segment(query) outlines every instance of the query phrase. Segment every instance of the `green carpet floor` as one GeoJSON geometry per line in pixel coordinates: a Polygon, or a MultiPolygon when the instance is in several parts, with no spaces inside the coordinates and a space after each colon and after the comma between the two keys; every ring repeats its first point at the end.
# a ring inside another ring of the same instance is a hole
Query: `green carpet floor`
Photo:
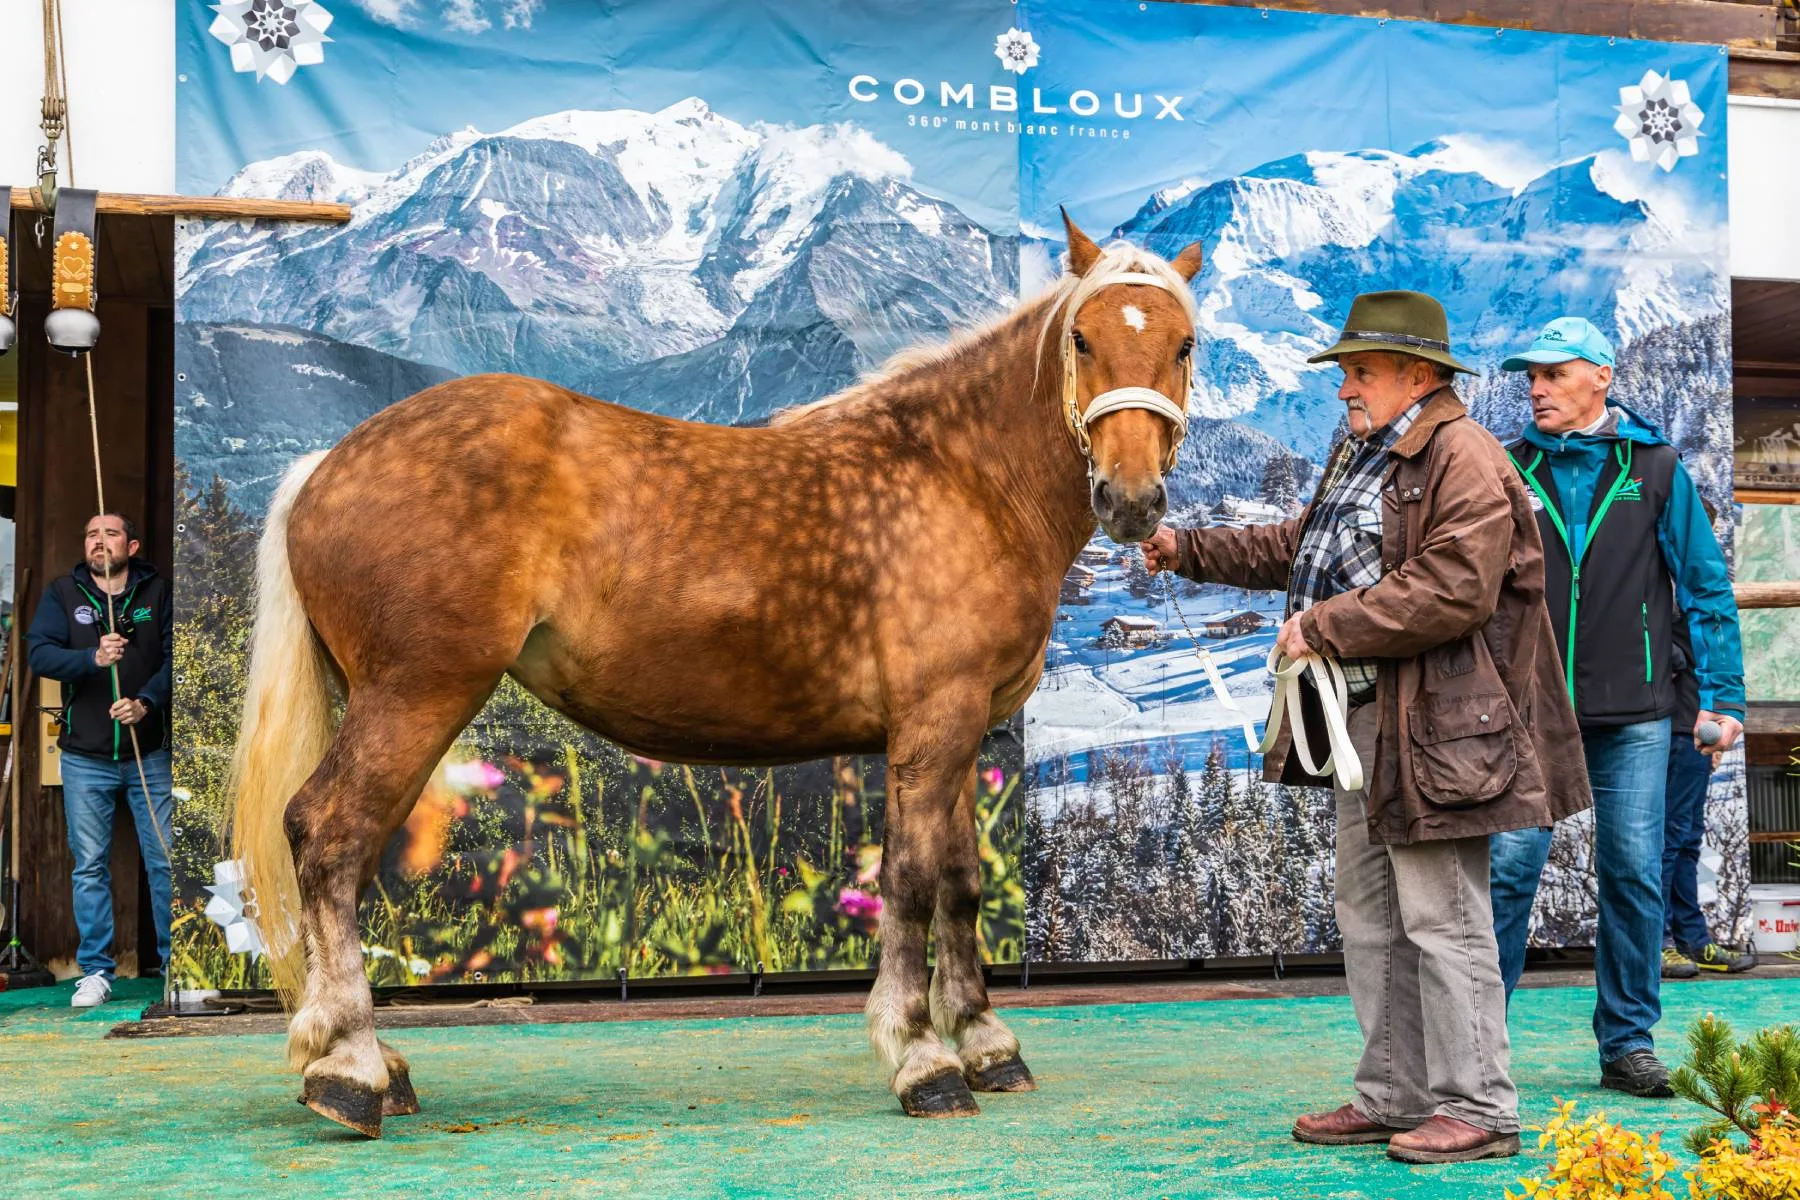
{"type": "MultiPolygon", "coordinates": [[[[961,1121],[908,1121],[885,1091],[855,1016],[394,1031],[389,1039],[410,1058],[424,1113],[388,1121],[382,1141],[366,1143],[296,1105],[297,1079],[280,1070],[280,1039],[266,1036],[102,1041],[104,1032],[155,997],[155,985],[126,981],[112,1004],[77,1015],[66,1008],[70,987],[0,994],[0,1196],[364,1197],[368,1196],[919,1197],[1347,1197],[1492,1198],[1542,1158],[1531,1151],[1515,1160],[1415,1169],[1386,1161],[1379,1148],[1301,1148],[1287,1136],[1293,1115],[1343,1101],[1358,1043],[1347,999],[1321,998],[1015,1010],[1007,1014],[1042,1085],[1037,1093],[983,1097],[984,1115],[961,1121]]],[[[1527,1123],[1544,1119],[1557,1095],[1678,1135],[1694,1122],[1682,1101],[1637,1101],[1597,1089],[1590,1021],[1592,990],[1570,987],[1519,992],[1513,1009],[1514,1067],[1527,1123]]],[[[1800,1020],[1800,981],[1749,978],[1667,985],[1662,1044],[1671,1053],[1690,1020],[1710,1009],[1743,1026],[1800,1020]]]]}

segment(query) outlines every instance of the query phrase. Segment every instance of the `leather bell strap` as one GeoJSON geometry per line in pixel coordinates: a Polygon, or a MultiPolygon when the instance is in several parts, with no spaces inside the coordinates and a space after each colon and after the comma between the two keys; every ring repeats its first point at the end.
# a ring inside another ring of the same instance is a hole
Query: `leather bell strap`
{"type": "Polygon", "coordinates": [[[1348,699],[1346,678],[1338,661],[1309,653],[1298,660],[1289,659],[1272,647],[1267,667],[1275,679],[1274,695],[1259,752],[1265,754],[1274,746],[1288,709],[1293,709],[1292,745],[1303,769],[1313,776],[1333,776],[1339,786],[1350,793],[1364,789],[1364,768],[1351,742],[1347,724],[1348,699]],[[1311,672],[1324,715],[1330,750],[1323,764],[1315,763],[1300,711],[1302,674],[1311,672]]]}
{"type": "Polygon", "coordinates": [[[52,281],[52,308],[93,310],[96,302],[96,227],[97,191],[64,187],[58,191],[55,212],[52,281]]]}
{"type": "Polygon", "coordinates": [[[11,237],[12,215],[10,186],[0,186],[0,317],[12,317],[15,303],[16,291],[14,283],[14,260],[11,237]]]}

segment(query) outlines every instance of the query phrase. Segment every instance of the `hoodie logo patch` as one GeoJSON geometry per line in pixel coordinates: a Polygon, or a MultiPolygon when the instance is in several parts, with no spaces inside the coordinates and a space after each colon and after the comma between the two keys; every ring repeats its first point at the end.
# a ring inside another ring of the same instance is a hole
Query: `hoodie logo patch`
{"type": "Polygon", "coordinates": [[[132,620],[135,622],[141,622],[150,620],[152,613],[151,607],[145,606],[134,610],[132,614],[132,620]]]}
{"type": "Polygon", "coordinates": [[[84,625],[92,625],[98,620],[96,611],[92,607],[85,605],[79,605],[73,611],[73,616],[77,623],[84,625]]]}
{"type": "Polygon", "coordinates": [[[1627,480],[1619,489],[1617,495],[1617,500],[1642,501],[1641,491],[1643,482],[1642,477],[1635,477],[1627,480]]]}

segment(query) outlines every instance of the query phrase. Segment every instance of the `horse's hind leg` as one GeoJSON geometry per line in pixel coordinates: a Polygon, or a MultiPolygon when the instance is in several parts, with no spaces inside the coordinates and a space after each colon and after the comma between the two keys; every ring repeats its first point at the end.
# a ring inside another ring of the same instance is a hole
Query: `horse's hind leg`
{"type": "Polygon", "coordinates": [[[437,690],[423,680],[401,690],[363,686],[353,693],[342,724],[324,760],[286,809],[285,822],[300,885],[302,934],[308,956],[303,1003],[290,1024],[289,1060],[304,1070],[301,1103],[368,1136],[379,1136],[383,1112],[417,1111],[416,1096],[387,1094],[394,1079],[390,1063],[401,1067],[405,1094],[411,1091],[403,1059],[382,1047],[375,1037],[371,995],[364,969],[357,916],[357,899],[376,868],[385,838],[401,822],[444,752],[491,688],[437,690]]]}
{"type": "Polygon", "coordinates": [[[880,878],[882,898],[879,971],[866,1008],[871,1042],[893,1073],[891,1087],[909,1116],[968,1116],[980,1111],[963,1077],[962,1063],[934,1031],[929,1008],[926,945],[945,846],[958,793],[976,758],[983,711],[962,719],[948,720],[941,714],[912,728],[896,729],[890,739],[884,849],[880,878]]]}
{"type": "Polygon", "coordinates": [[[936,897],[936,967],[930,993],[931,1019],[941,1035],[958,1043],[964,1077],[973,1091],[1031,1091],[1037,1085],[1020,1056],[1020,1043],[991,1007],[982,972],[977,933],[982,896],[975,805],[976,774],[972,768],[960,791],[951,823],[936,897]]]}

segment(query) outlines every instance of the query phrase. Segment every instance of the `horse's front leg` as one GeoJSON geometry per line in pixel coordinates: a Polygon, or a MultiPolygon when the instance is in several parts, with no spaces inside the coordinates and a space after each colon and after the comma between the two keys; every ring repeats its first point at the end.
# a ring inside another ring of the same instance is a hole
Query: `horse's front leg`
{"type": "Polygon", "coordinates": [[[927,938],[959,793],[972,770],[979,749],[981,712],[947,716],[942,707],[912,718],[890,731],[884,849],[880,879],[882,898],[879,971],[866,1010],[871,1042],[892,1073],[891,1086],[909,1116],[970,1116],[980,1111],[964,1078],[962,1060],[942,1042],[933,1026],[928,998],[927,938]]]}
{"type": "Polygon", "coordinates": [[[991,1092],[1035,1090],[1035,1081],[1020,1056],[1019,1041],[992,1009],[983,977],[978,942],[978,926],[982,896],[975,804],[976,774],[972,767],[960,791],[951,821],[938,887],[936,907],[936,967],[930,991],[930,1006],[934,1025],[942,1037],[958,1042],[964,1077],[973,1090],[991,1092]]]}

